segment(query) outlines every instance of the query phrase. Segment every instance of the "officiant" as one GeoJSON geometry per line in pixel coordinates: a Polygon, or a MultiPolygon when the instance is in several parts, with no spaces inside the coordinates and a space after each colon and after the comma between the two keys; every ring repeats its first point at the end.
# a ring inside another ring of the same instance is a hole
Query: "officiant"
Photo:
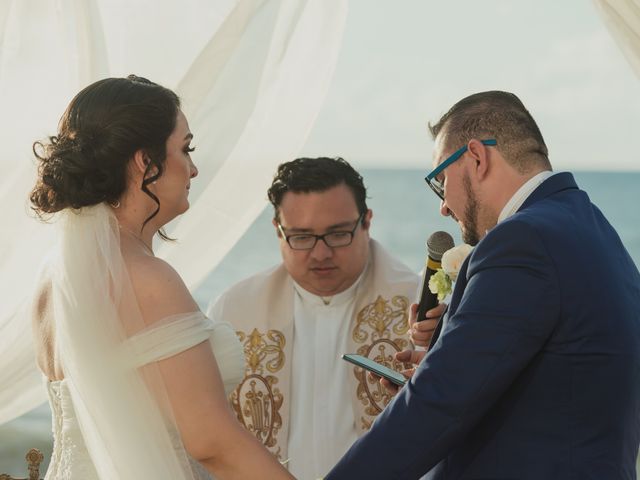
{"type": "Polygon", "coordinates": [[[365,372],[341,360],[343,352],[358,353],[400,369],[394,358],[395,353],[410,347],[408,331],[408,310],[417,292],[419,279],[417,275],[390,255],[381,245],[370,237],[372,214],[366,203],[366,190],[361,175],[343,158],[298,158],[280,165],[268,191],[268,197],[274,208],[273,226],[280,243],[282,263],[266,271],[258,273],[230,288],[208,310],[211,319],[230,321],[244,346],[246,365],[245,378],[232,395],[231,404],[241,422],[251,431],[281,460],[289,459],[289,471],[299,479],[317,479],[333,465],[356,439],[368,430],[376,416],[388,403],[390,396],[378,383],[368,378],[365,372]]]}

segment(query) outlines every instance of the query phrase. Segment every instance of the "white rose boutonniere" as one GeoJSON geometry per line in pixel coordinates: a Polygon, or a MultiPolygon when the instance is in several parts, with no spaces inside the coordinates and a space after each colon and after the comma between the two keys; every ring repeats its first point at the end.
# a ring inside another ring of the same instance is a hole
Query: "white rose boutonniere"
{"type": "Polygon", "coordinates": [[[441,262],[442,268],[438,269],[436,273],[429,279],[429,288],[431,292],[437,295],[438,301],[442,301],[452,290],[452,284],[457,278],[460,267],[473,248],[473,247],[467,244],[463,244],[450,249],[443,254],[441,262]]]}

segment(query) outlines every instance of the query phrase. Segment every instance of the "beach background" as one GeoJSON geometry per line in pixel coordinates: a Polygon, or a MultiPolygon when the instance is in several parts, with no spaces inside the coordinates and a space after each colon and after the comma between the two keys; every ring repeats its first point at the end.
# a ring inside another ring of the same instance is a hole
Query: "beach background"
{"type": "MultiPolygon", "coordinates": [[[[452,234],[457,244],[461,241],[458,227],[451,219],[440,216],[438,209],[439,201],[423,181],[427,168],[425,160],[425,169],[360,169],[368,189],[368,205],[373,211],[372,236],[414,270],[419,271],[424,263],[426,238],[434,231],[443,230],[452,234]]],[[[640,265],[640,207],[640,172],[584,172],[575,172],[576,180],[581,188],[588,192],[591,199],[603,212],[618,232],[636,265],[640,265]]],[[[211,274],[193,293],[201,309],[205,310],[210,301],[235,282],[258,271],[278,263],[280,259],[278,244],[271,221],[273,211],[269,205],[225,258],[211,274]]],[[[45,456],[43,475],[51,455],[51,420],[48,406],[44,405],[23,416],[0,427],[0,471],[23,476],[26,471],[24,455],[30,447],[40,448],[45,456]]]]}

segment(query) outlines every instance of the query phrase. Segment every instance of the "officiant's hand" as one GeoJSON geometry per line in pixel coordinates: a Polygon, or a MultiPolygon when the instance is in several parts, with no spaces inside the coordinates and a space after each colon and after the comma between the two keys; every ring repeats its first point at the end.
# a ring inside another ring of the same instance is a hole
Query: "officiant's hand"
{"type": "MultiPolygon", "coordinates": [[[[417,366],[426,355],[426,351],[408,350],[395,353],[395,358],[396,360],[405,364],[412,364],[417,366]]],[[[378,380],[381,384],[392,396],[396,394],[400,388],[400,387],[386,379],[369,372],[368,374],[371,380],[378,380]]],[[[415,367],[411,368],[399,372],[409,380],[415,371],[415,367]]]]}
{"type": "Polygon", "coordinates": [[[417,321],[417,316],[418,304],[412,304],[409,313],[409,331],[412,342],[417,346],[428,347],[439,319],[446,307],[446,304],[441,303],[432,309],[426,311],[425,315],[425,319],[421,321],[417,321]]]}

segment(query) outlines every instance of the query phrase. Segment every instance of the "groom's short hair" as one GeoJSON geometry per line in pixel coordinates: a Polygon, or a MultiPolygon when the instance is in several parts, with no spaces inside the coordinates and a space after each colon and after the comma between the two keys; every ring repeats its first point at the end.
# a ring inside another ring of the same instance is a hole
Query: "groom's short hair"
{"type": "Polygon", "coordinates": [[[429,123],[429,129],[434,139],[441,133],[444,139],[445,150],[453,150],[462,147],[471,139],[495,139],[497,143],[496,147],[507,161],[521,174],[541,166],[547,169],[552,169],[548,157],[548,149],[538,126],[530,113],[518,97],[513,93],[501,91],[488,91],[474,94],[459,101],[434,124],[429,123]]]}

